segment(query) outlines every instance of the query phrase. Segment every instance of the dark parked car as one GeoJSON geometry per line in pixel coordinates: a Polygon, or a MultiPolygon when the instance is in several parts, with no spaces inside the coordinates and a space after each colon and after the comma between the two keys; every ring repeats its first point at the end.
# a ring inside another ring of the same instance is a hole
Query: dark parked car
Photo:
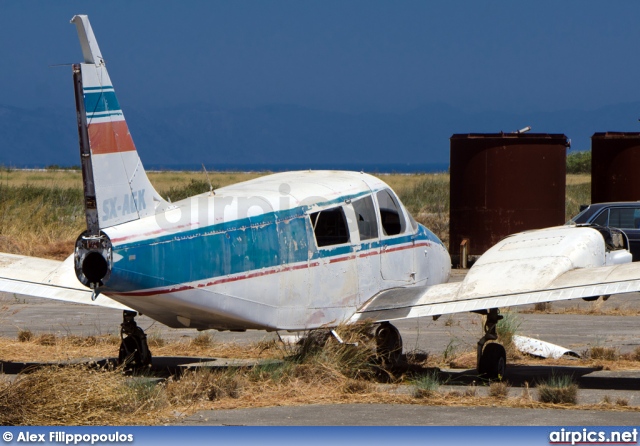
{"type": "Polygon", "coordinates": [[[590,224],[621,229],[627,235],[630,246],[630,251],[633,257],[633,261],[640,261],[640,202],[612,202],[610,203],[598,203],[584,206],[580,213],[571,219],[567,224],[590,224]]]}

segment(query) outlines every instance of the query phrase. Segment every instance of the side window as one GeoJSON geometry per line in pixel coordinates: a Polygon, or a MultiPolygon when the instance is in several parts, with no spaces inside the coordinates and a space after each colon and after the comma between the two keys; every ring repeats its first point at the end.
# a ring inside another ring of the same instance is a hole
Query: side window
{"type": "Polygon", "coordinates": [[[389,190],[386,189],[379,191],[376,195],[379,206],[381,223],[385,235],[396,235],[404,232],[406,228],[406,224],[398,203],[389,190]]]}
{"type": "Polygon", "coordinates": [[[611,208],[609,211],[609,219],[608,226],[624,229],[634,229],[638,228],[637,223],[640,223],[640,221],[635,221],[640,219],[636,219],[636,209],[632,208],[611,208]]]}
{"type": "Polygon", "coordinates": [[[360,240],[366,240],[378,237],[378,228],[373,200],[371,196],[367,196],[352,202],[356,217],[360,236],[360,240]]]}
{"type": "Polygon", "coordinates": [[[604,227],[608,226],[609,215],[609,211],[610,210],[606,209],[598,215],[592,222],[593,223],[604,227]]]}
{"type": "Polygon", "coordinates": [[[321,247],[348,243],[350,239],[348,228],[344,212],[342,207],[338,207],[317,212],[310,214],[311,223],[314,230],[317,246],[321,247]]]}

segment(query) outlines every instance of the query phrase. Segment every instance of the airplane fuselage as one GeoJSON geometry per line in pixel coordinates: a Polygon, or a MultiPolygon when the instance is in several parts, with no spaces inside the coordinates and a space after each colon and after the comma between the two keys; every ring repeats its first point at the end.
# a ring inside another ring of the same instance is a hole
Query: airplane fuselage
{"type": "Polygon", "coordinates": [[[416,223],[388,186],[373,176],[357,172],[305,171],[275,174],[205,193],[156,210],[155,215],[103,230],[112,242],[112,267],[110,277],[100,292],[171,327],[230,329],[302,330],[335,325],[346,320],[369,299],[382,290],[398,287],[430,285],[447,282],[450,270],[450,258],[441,241],[425,227],[416,223]]]}

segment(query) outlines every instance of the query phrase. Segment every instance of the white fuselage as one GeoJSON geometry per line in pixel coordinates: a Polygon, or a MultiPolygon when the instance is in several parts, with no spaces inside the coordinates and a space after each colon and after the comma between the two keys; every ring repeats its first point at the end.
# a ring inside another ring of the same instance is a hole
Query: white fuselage
{"type": "Polygon", "coordinates": [[[154,216],[105,229],[113,245],[113,269],[102,293],[171,327],[230,329],[302,330],[336,325],[349,319],[357,309],[381,290],[398,287],[430,285],[447,282],[450,270],[449,254],[435,235],[414,221],[385,183],[369,175],[352,172],[304,171],[271,175],[190,198],[158,210],[154,216]]]}

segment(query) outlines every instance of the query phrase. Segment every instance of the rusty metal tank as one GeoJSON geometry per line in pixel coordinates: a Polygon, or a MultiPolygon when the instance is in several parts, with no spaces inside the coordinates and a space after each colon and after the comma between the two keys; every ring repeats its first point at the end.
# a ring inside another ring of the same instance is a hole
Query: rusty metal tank
{"type": "Polygon", "coordinates": [[[640,177],[639,173],[640,163],[640,133],[634,132],[607,132],[603,133],[595,133],[592,137],[592,166],[591,201],[595,203],[617,201],[635,201],[640,200],[640,177]]]}
{"type": "Polygon", "coordinates": [[[450,139],[450,239],[449,248],[454,265],[460,265],[461,243],[472,261],[504,237],[517,232],[563,224],[565,219],[566,153],[569,142],[564,134],[497,133],[493,134],[454,134],[450,139]]]}

